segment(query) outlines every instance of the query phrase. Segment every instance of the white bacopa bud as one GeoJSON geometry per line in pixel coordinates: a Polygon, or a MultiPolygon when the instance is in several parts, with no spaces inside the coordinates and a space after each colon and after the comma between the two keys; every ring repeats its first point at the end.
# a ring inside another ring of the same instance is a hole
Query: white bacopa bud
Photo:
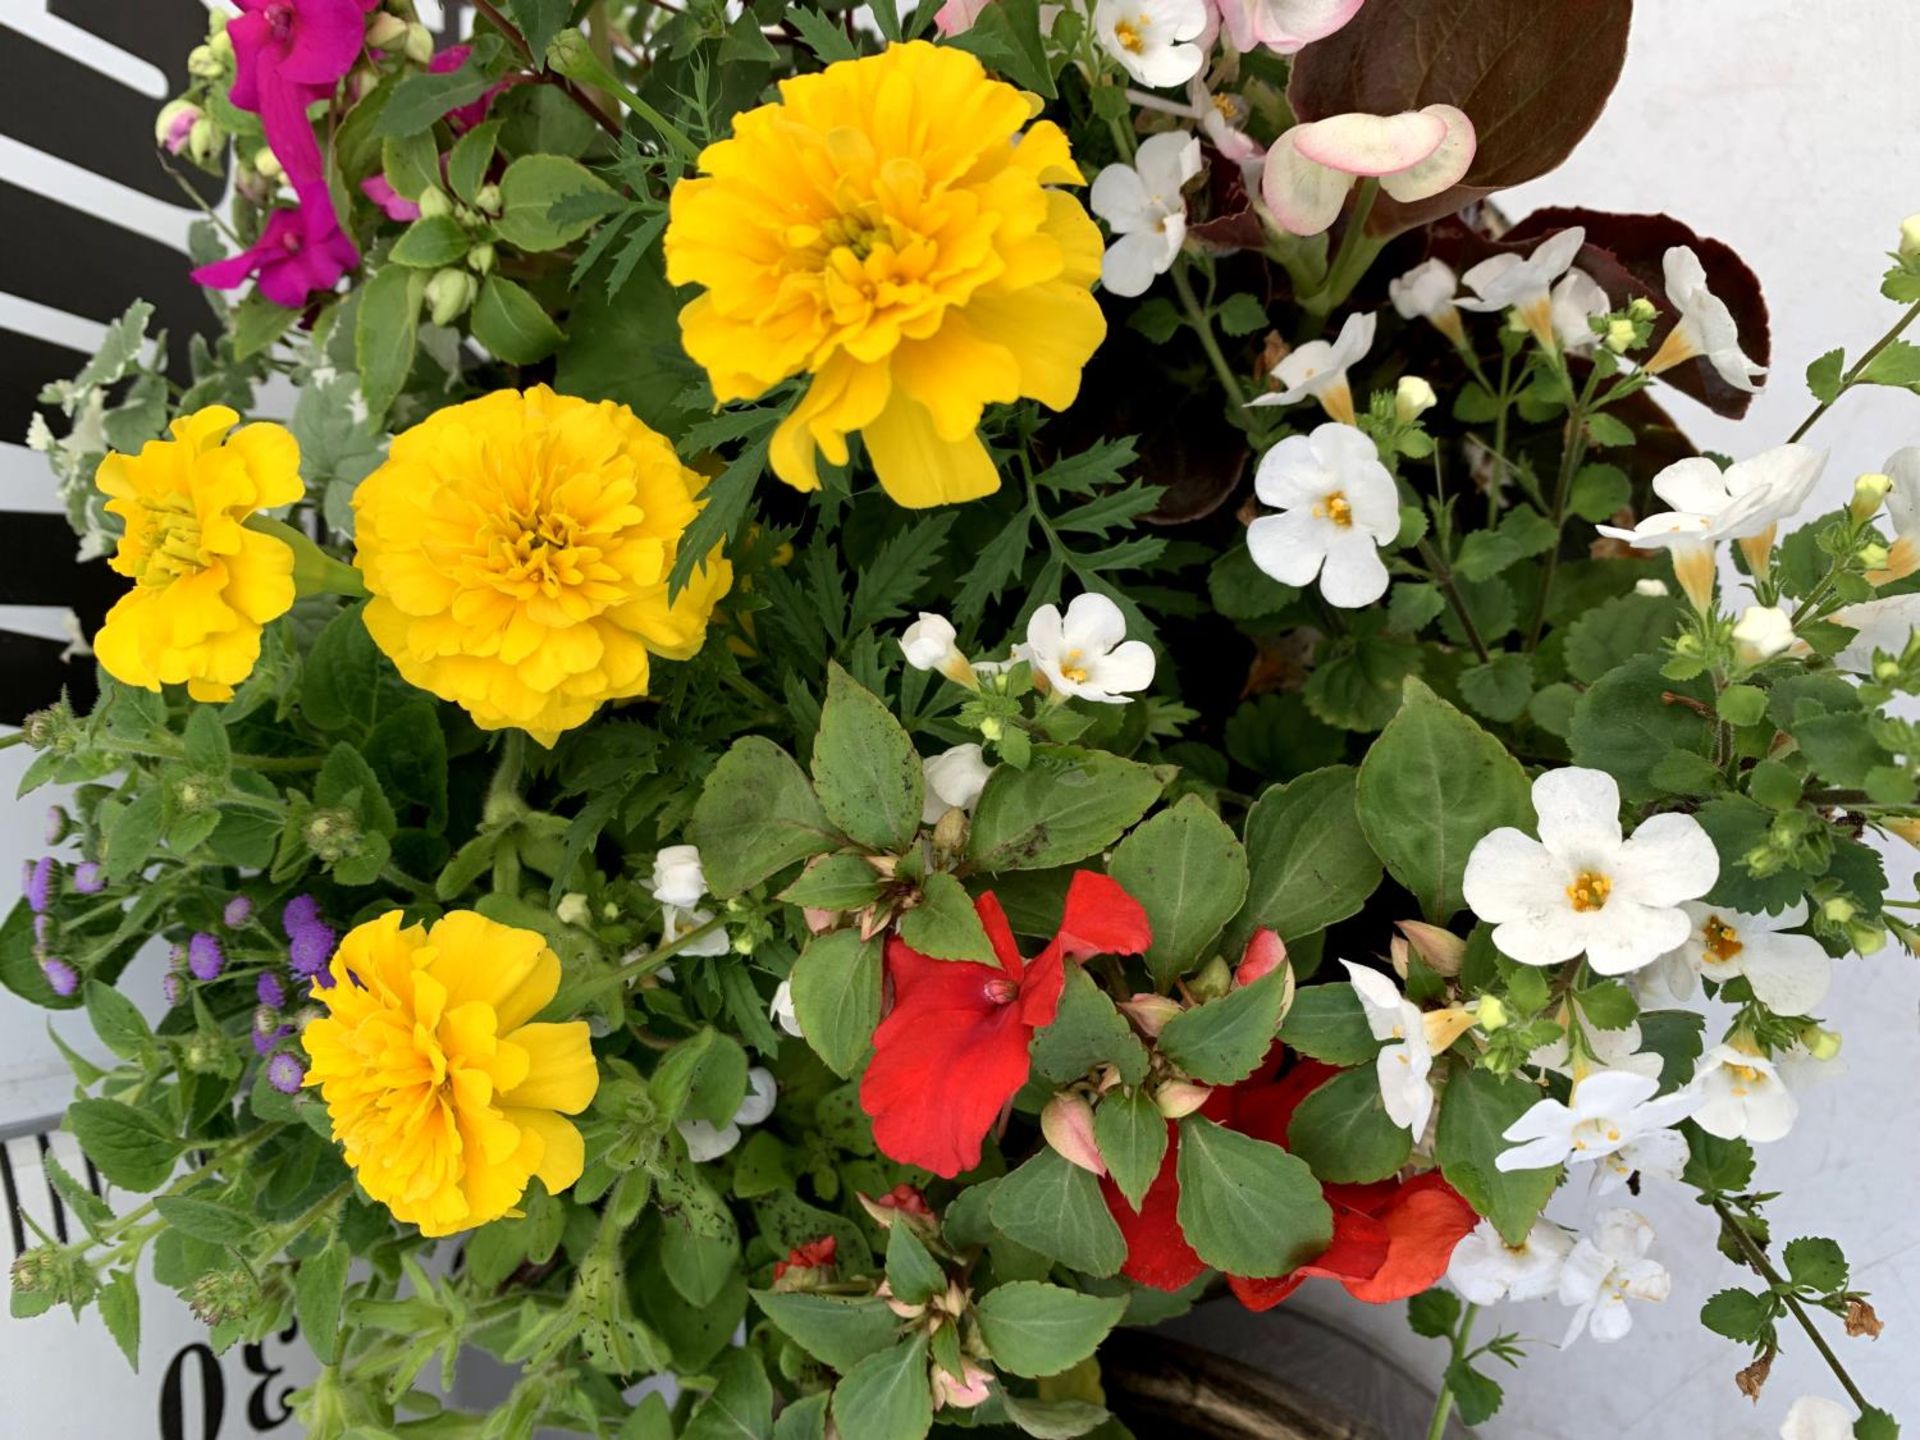
{"type": "Polygon", "coordinates": [[[1899,252],[1902,258],[1909,259],[1920,258],[1920,212],[1906,218],[1901,224],[1900,231],[1899,252]]]}
{"type": "Polygon", "coordinates": [[[1664,598],[1670,595],[1670,589],[1664,581],[1658,578],[1649,577],[1637,581],[1634,588],[1636,594],[1649,597],[1664,598]]]}
{"type": "Polygon", "coordinates": [[[1432,385],[1420,376],[1403,376],[1398,383],[1395,399],[1396,418],[1403,424],[1410,424],[1422,414],[1437,403],[1437,397],[1432,385]]]}

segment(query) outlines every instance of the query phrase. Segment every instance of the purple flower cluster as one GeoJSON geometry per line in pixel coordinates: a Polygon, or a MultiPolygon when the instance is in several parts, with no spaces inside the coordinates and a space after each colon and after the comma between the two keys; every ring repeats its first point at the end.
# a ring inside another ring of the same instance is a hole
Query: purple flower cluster
{"type": "Polygon", "coordinates": [[[51,856],[42,856],[36,861],[26,862],[23,869],[22,888],[30,909],[34,914],[43,914],[48,910],[52,902],[57,875],[56,863],[51,856]]]}
{"type": "Polygon", "coordinates": [[[195,932],[190,938],[187,948],[187,968],[194,978],[203,981],[215,980],[223,971],[226,963],[224,953],[216,937],[206,932],[195,932]]]}
{"type": "Polygon", "coordinates": [[[280,1093],[290,1095],[298,1093],[305,1081],[305,1069],[298,1057],[286,1050],[274,1055],[267,1065],[267,1078],[270,1085],[280,1093]]]}
{"type": "Polygon", "coordinates": [[[185,998],[185,986],[181,974],[176,970],[169,970],[162,978],[162,989],[163,997],[170,1009],[182,1004],[185,998]]]}
{"type": "Polygon", "coordinates": [[[53,992],[61,998],[71,997],[79,989],[81,978],[78,972],[69,962],[54,956],[42,956],[39,963],[42,973],[53,992]]]}
{"type": "Polygon", "coordinates": [[[232,897],[226,904],[222,913],[223,922],[227,928],[236,929],[246,924],[252,915],[254,906],[250,897],[242,894],[232,897]]]}
{"type": "Polygon", "coordinates": [[[283,910],[281,924],[289,942],[289,964],[296,974],[323,988],[333,983],[327,968],[335,947],[336,937],[334,930],[319,918],[317,903],[311,895],[300,895],[289,901],[283,910]]]}
{"type": "Polygon", "coordinates": [[[71,882],[75,891],[83,895],[94,895],[104,889],[106,883],[103,868],[98,862],[86,861],[76,866],[72,873],[71,882]]]}
{"type": "Polygon", "coordinates": [[[284,984],[277,973],[270,971],[265,971],[258,976],[256,987],[257,998],[261,1005],[277,1010],[284,1006],[286,997],[284,984]]]}

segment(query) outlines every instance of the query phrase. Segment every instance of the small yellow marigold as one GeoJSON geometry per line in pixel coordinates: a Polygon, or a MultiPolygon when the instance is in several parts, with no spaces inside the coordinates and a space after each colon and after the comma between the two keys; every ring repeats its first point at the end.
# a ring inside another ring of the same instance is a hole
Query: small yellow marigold
{"type": "Polygon", "coordinates": [[[707,371],[719,402],[753,398],[791,375],[812,374],[810,389],[775,434],[771,456],[777,475],[802,491],[818,488],[817,452],[845,464],[848,434],[860,431],[883,487],[901,505],[919,507],[971,499],[997,489],[998,473],[976,432],[986,404],[1032,397],[1057,410],[1073,403],[1084,365],[1105,335],[1104,318],[1090,291],[1100,272],[1103,240],[1079,202],[1051,185],[1084,183],[1058,126],[1041,120],[1021,133],[1033,113],[1028,95],[990,77],[968,52],[916,41],[780,83],[781,101],[735,116],[732,138],[708,146],[699,159],[706,177],[683,180],[673,191],[665,248],[669,280],[705,288],[680,314],[684,348],[707,371]]]}
{"type": "Polygon", "coordinates": [[[124,521],[124,533],[109,566],[136,583],[114,606],[94,640],[95,654],[108,673],[124,684],[157,691],[165,684],[185,683],[195,701],[226,701],[258,662],[263,626],[288,611],[295,598],[293,551],[283,542],[243,524],[255,511],[294,503],[303,496],[297,442],[284,427],[267,423],[251,424],[228,436],[241,417],[227,406],[211,406],[172,422],[172,440],[149,441],[137,455],[109,454],[96,471],[96,485],[110,498],[105,509],[124,521]]]}
{"type": "Polygon", "coordinates": [[[622,405],[558,395],[543,385],[524,392],[503,391],[440,411],[393,441],[387,461],[355,491],[357,562],[372,598],[364,611],[367,630],[408,682],[465,708],[481,728],[521,728],[545,745],[588,719],[603,702],[646,694],[652,655],[686,660],[700,649],[714,605],[731,584],[731,568],[716,548],[671,605],[667,588],[682,536],[697,514],[704,478],[680,464],[670,444],[622,405]]]}
{"type": "Polygon", "coordinates": [[[328,1014],[309,1023],[300,1038],[311,1060],[306,1084],[320,1087],[338,1143],[367,1193],[428,1236],[444,1235],[481,1225],[512,1212],[533,1175],[555,1194],[577,1180],[585,1163],[582,1137],[568,1116],[586,1108],[599,1082],[586,1022],[529,1023],[557,992],[562,966],[541,935],[464,911],[451,912],[431,927],[403,927],[396,910],[359,926],[343,939],[330,966],[331,985],[313,992],[328,1014]]]}

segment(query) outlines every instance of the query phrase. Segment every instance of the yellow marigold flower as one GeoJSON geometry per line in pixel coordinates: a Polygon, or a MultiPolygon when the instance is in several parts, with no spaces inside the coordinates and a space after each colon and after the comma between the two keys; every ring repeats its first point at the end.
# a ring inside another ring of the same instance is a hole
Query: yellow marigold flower
{"type": "Polygon", "coordinates": [[[124,521],[124,533],[109,566],[136,583],[112,608],[94,641],[95,654],[108,673],[124,684],[157,691],[165,684],[185,683],[195,701],[225,701],[252,670],[259,656],[262,626],[288,611],[295,599],[294,552],[282,541],[244,526],[254,512],[295,502],[303,496],[297,442],[284,427],[267,423],[250,424],[227,436],[240,419],[234,410],[217,404],[172,422],[172,440],[149,441],[137,455],[109,454],[96,471],[96,486],[111,498],[105,508],[124,521]]]}
{"type": "Polygon", "coordinates": [[[578,1179],[584,1164],[583,1138],[567,1116],[584,1110],[596,1092],[599,1080],[586,1022],[529,1023],[559,988],[561,963],[538,933],[501,924],[471,911],[452,911],[431,927],[402,927],[402,913],[396,910],[354,928],[341,942],[330,967],[331,985],[313,992],[328,1014],[309,1023],[300,1037],[311,1061],[306,1084],[319,1087],[347,1161],[368,1194],[429,1237],[450,1234],[511,1214],[533,1175],[555,1194],[578,1179]]]}
{"type": "Polygon", "coordinates": [[[1077,200],[1050,185],[1084,183],[1058,127],[1042,120],[1020,133],[1033,113],[1028,95],[988,77],[978,59],[962,50],[914,42],[780,83],[781,101],[735,116],[732,137],[709,146],[699,158],[705,177],[683,180],[673,191],[665,248],[669,280],[705,288],[680,314],[684,348],[707,371],[719,402],[751,398],[797,373],[813,375],[806,394],[775,434],[770,458],[779,477],[802,491],[818,488],[817,452],[845,464],[848,434],[860,431],[884,489],[901,505],[921,507],[975,498],[998,488],[998,475],[976,431],[986,404],[1031,397],[1060,410],[1074,401],[1084,365],[1105,335],[1104,319],[1090,291],[1101,270],[1101,235],[1077,200]]]}
{"type": "Polygon", "coordinates": [[[483,729],[520,728],[548,746],[564,731],[584,723],[603,702],[646,694],[652,655],[686,660],[700,649],[714,605],[731,584],[731,569],[717,547],[672,604],[667,587],[683,533],[698,513],[704,478],[682,465],[668,442],[621,405],[562,396],[541,385],[525,392],[505,391],[440,411],[394,440],[387,460],[355,493],[357,563],[372,597],[363,614],[370,635],[411,684],[462,706],[483,729]]]}

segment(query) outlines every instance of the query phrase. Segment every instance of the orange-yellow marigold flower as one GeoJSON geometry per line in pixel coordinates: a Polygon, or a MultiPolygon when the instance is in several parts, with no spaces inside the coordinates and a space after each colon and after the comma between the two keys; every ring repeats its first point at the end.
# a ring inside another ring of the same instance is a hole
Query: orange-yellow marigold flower
{"type": "Polygon", "coordinates": [[[916,41],[780,83],[781,100],[735,116],[732,137],[709,146],[699,158],[704,175],[676,185],[664,244],[669,280],[705,288],[680,314],[684,347],[707,371],[719,402],[751,398],[792,375],[812,374],[807,393],[776,432],[770,457],[778,476],[803,491],[818,488],[817,452],[845,464],[848,434],[860,431],[883,487],[901,505],[920,507],[974,498],[997,489],[998,475],[976,431],[986,404],[1030,397],[1059,410],[1075,399],[1082,369],[1106,331],[1091,289],[1100,272],[1103,241],[1079,202],[1053,185],[1084,183],[1058,126],[1032,118],[1029,96],[990,77],[968,52],[916,41]]]}
{"type": "Polygon", "coordinates": [[[295,597],[293,551],[282,541],[244,526],[255,511],[292,503],[303,496],[297,441],[279,424],[254,423],[228,435],[241,418],[229,407],[215,405],[173,421],[170,440],[149,441],[136,455],[108,454],[96,471],[96,485],[111,498],[105,508],[124,521],[124,533],[109,566],[136,583],[114,606],[93,642],[96,655],[109,674],[124,684],[156,691],[164,684],[185,683],[195,701],[226,701],[259,659],[262,626],[288,611],[295,597]]]}
{"type": "Polygon", "coordinates": [[[402,927],[402,912],[394,911],[354,928],[341,942],[329,968],[333,984],[313,992],[328,1014],[307,1024],[301,1038],[311,1061],[306,1084],[319,1087],[346,1158],[367,1193],[427,1235],[450,1235],[511,1213],[533,1176],[555,1194],[578,1179],[584,1164],[583,1138],[567,1116],[584,1110],[597,1091],[598,1075],[586,1022],[531,1023],[557,991],[562,966],[541,935],[464,911],[451,912],[431,927],[402,927]]]}
{"type": "Polygon", "coordinates": [[[684,660],[699,651],[714,605],[731,584],[731,568],[716,548],[670,605],[667,586],[685,530],[699,512],[703,478],[680,463],[670,444],[622,405],[561,396],[542,385],[524,392],[503,391],[440,411],[393,441],[388,458],[355,492],[357,563],[372,597],[363,613],[368,632],[410,683],[462,706],[483,729],[521,728],[545,745],[587,720],[601,703],[646,694],[652,655],[684,660]]]}

